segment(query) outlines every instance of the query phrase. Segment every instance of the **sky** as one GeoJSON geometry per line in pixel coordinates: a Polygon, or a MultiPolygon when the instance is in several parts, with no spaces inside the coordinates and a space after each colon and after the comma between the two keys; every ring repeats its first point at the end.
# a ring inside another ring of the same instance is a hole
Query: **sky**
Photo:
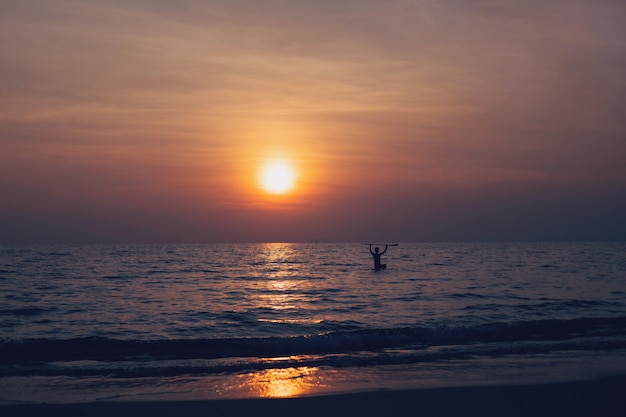
{"type": "Polygon", "coordinates": [[[8,0],[0,2],[0,243],[110,243],[454,241],[519,241],[626,240],[626,3],[622,0],[262,0],[8,0]],[[276,158],[288,162],[296,172],[293,188],[284,194],[271,194],[258,183],[263,165],[276,158]]]}

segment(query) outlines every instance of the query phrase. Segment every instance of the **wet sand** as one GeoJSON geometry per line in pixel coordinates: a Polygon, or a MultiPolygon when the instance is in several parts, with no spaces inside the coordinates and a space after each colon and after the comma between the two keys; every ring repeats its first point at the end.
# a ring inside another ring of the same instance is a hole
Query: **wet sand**
{"type": "Polygon", "coordinates": [[[390,391],[381,391],[280,399],[242,399],[197,401],[99,402],[72,404],[25,404],[0,406],[0,415],[5,417],[18,416],[65,416],[116,417],[144,415],[157,416],[233,416],[240,415],[263,416],[352,416],[383,416],[406,415],[435,416],[552,416],[626,416],[626,376],[617,376],[597,380],[531,385],[442,388],[390,391]]]}

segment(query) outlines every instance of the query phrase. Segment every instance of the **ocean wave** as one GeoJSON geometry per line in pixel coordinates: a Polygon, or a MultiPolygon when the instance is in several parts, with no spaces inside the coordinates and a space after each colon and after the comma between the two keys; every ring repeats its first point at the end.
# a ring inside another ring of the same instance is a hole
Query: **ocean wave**
{"type": "Polygon", "coordinates": [[[42,315],[48,313],[54,309],[34,308],[17,308],[15,309],[0,309],[0,315],[20,316],[27,317],[37,316],[42,315]]]}
{"type": "Polygon", "coordinates": [[[568,320],[541,320],[509,323],[501,322],[467,326],[425,326],[341,331],[306,336],[250,338],[125,340],[99,337],[92,337],[65,339],[8,339],[0,342],[0,365],[22,365],[38,362],[73,361],[91,361],[110,362],[131,361],[135,363],[146,363],[154,361],[202,359],[284,357],[307,355],[350,354],[358,352],[379,352],[392,349],[422,350],[433,347],[467,346],[474,344],[501,344],[514,343],[518,345],[540,343],[548,344],[573,339],[582,339],[613,338],[621,344],[626,340],[626,317],[609,318],[583,318],[568,320]]]}
{"type": "Polygon", "coordinates": [[[218,359],[176,359],[144,361],[117,361],[113,362],[77,361],[39,362],[26,364],[0,365],[0,376],[52,376],[126,378],[177,377],[183,375],[213,375],[238,374],[271,369],[300,368],[317,368],[322,367],[340,369],[355,367],[364,367],[443,363],[450,361],[472,360],[478,357],[504,358],[515,355],[523,356],[571,351],[601,351],[605,353],[611,350],[626,352],[626,339],[616,340],[608,338],[594,338],[590,340],[574,339],[563,341],[541,342],[509,342],[447,346],[441,346],[419,349],[387,349],[374,352],[357,351],[337,354],[299,355],[276,357],[253,357],[218,359]]]}
{"type": "MultiPolygon", "coordinates": [[[[503,308],[518,310],[524,312],[529,312],[543,315],[550,314],[556,311],[560,312],[568,310],[573,311],[592,310],[600,308],[623,308],[624,304],[618,301],[600,300],[578,300],[574,299],[570,300],[546,299],[539,299],[534,301],[526,300],[522,303],[514,304],[505,304],[496,302],[488,303],[481,303],[468,305],[462,309],[468,311],[494,311],[503,308]]],[[[507,298],[514,299],[512,296],[507,298]]],[[[460,297],[464,295],[456,295],[460,297]]]]}

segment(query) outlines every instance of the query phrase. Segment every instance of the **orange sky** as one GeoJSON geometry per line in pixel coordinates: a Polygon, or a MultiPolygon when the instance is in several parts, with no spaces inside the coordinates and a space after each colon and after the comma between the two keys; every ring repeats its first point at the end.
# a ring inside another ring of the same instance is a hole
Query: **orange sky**
{"type": "Polygon", "coordinates": [[[626,239],[626,7],[623,1],[546,0],[536,1],[389,0],[141,1],[14,0],[0,3],[0,242],[186,242],[422,240],[521,240],[626,239]],[[257,174],[265,160],[275,157],[288,158],[299,171],[295,189],[281,197],[260,190],[257,174]]]}

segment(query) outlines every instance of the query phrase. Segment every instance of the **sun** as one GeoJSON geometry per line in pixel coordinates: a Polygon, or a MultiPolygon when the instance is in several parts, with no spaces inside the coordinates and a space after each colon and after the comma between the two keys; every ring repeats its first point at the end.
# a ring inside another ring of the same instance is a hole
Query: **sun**
{"type": "Polygon", "coordinates": [[[291,190],[295,186],[296,173],[291,164],[285,160],[273,160],[266,163],[262,168],[260,176],[260,185],[267,191],[274,194],[283,194],[291,190]]]}

